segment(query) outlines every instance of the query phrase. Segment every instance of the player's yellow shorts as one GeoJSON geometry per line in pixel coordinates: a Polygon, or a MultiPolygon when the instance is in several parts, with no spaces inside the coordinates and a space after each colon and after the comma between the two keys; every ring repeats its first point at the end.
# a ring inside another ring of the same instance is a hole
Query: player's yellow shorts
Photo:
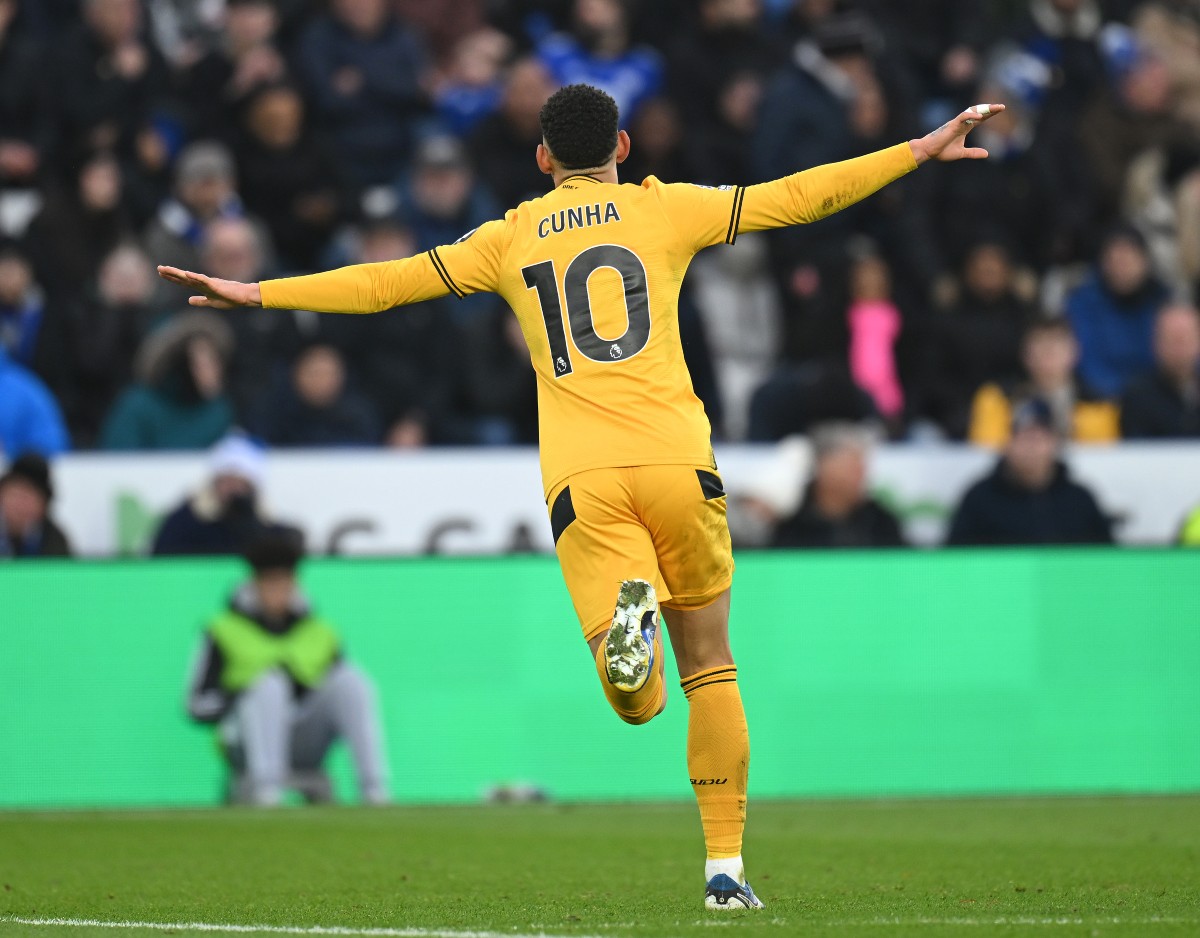
{"type": "Polygon", "coordinates": [[[701,608],[715,601],[731,584],[734,565],[726,516],[727,504],[720,476],[710,468],[678,465],[590,469],[571,476],[551,492],[548,502],[551,524],[562,572],[587,641],[610,628],[621,580],[640,578],[654,584],[661,606],[679,609],[701,608]]]}

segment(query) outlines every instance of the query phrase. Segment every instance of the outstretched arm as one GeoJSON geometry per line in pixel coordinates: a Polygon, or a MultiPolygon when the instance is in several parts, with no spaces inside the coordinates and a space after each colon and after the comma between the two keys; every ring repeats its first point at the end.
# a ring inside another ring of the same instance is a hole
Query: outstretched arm
{"type": "Polygon", "coordinates": [[[1004,104],[981,104],[970,108],[924,137],[858,158],[816,167],[778,180],[745,188],[736,225],[738,231],[754,231],[816,221],[855,204],[929,160],[949,162],[961,159],[982,159],[988,156],[985,149],[966,146],[965,138],[974,127],[1004,110],[1004,104]]]}
{"type": "Polygon", "coordinates": [[[158,272],[163,278],[196,291],[188,300],[191,306],[227,309],[241,306],[304,309],[321,312],[366,313],[447,295],[452,289],[440,276],[429,253],[401,260],[351,266],[311,275],[252,283],[224,280],[160,265],[158,272]]]}
{"type": "Polygon", "coordinates": [[[439,247],[412,257],[378,263],[356,265],[316,274],[251,283],[224,280],[161,265],[157,270],[164,279],[197,291],[189,300],[191,306],[225,309],[241,306],[312,310],[318,312],[361,313],[374,312],[453,294],[460,298],[472,292],[494,292],[497,288],[500,248],[504,227],[501,221],[487,223],[452,245],[439,247]]]}

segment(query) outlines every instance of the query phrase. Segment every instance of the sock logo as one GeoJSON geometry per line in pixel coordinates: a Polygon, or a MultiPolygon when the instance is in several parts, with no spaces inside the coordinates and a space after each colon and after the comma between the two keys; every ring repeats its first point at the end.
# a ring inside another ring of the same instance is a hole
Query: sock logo
{"type": "Polygon", "coordinates": [[[690,779],[692,786],[719,785],[727,784],[728,778],[712,778],[708,779],[690,779]]]}

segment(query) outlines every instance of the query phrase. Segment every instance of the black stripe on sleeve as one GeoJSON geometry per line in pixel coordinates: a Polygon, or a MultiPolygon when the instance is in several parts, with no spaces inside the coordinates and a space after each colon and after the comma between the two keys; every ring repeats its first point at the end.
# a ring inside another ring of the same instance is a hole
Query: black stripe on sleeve
{"type": "Polygon", "coordinates": [[[735,195],[729,231],[727,237],[726,242],[731,245],[735,243],[738,232],[745,193],[745,187],[739,187],[735,195]]]}
{"type": "Polygon", "coordinates": [[[454,282],[440,257],[437,253],[437,249],[433,248],[428,253],[433,264],[439,275],[447,287],[456,297],[461,298],[465,297],[466,293],[459,288],[454,282]]]}

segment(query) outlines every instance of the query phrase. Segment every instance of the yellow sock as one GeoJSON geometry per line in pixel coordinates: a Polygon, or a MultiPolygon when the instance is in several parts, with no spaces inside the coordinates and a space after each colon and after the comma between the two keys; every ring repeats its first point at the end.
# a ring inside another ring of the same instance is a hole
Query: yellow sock
{"type": "Polygon", "coordinates": [[[651,675],[638,691],[629,693],[619,690],[609,682],[605,666],[603,641],[598,647],[595,661],[605,695],[612,707],[623,721],[635,725],[647,723],[661,710],[665,694],[665,685],[663,681],[663,650],[660,631],[655,636],[655,663],[651,675]]]}
{"type": "Polygon", "coordinates": [[[745,823],[749,752],[749,736],[742,703],[736,681],[737,667],[730,665],[704,670],[680,682],[689,705],[687,757],[691,781],[699,806],[708,859],[740,857],[745,823]]]}

